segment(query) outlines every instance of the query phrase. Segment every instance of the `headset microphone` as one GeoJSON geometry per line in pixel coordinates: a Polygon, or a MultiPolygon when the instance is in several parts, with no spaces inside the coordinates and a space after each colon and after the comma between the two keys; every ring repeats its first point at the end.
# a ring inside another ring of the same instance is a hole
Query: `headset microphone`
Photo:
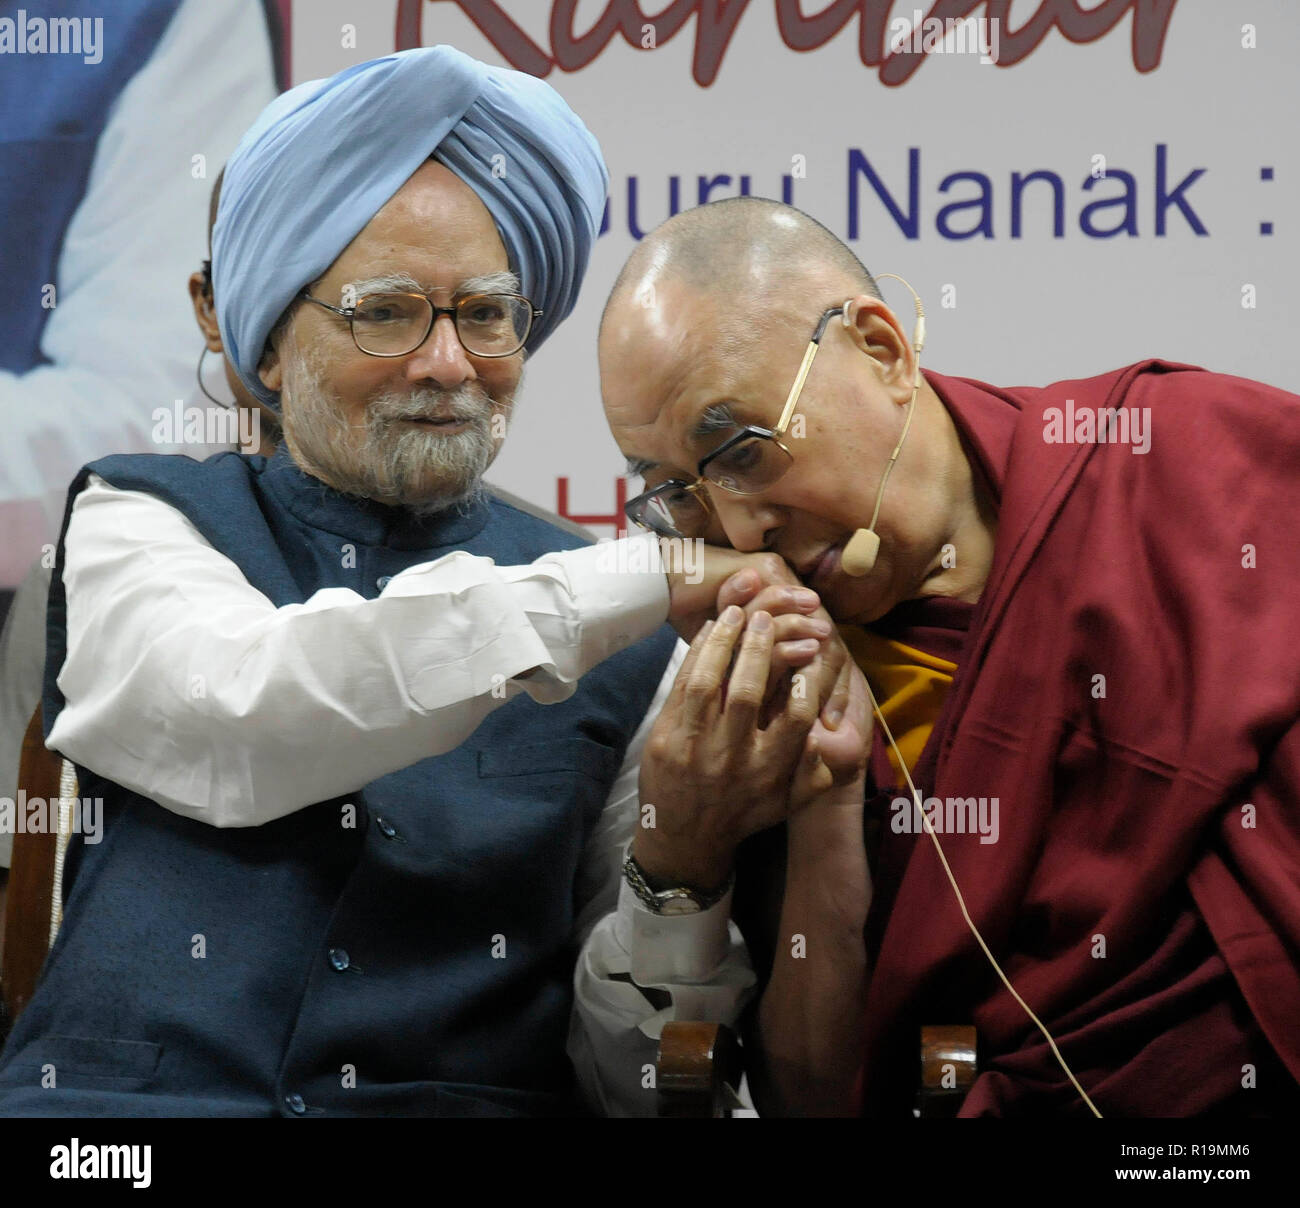
{"type": "Polygon", "coordinates": [[[854,577],[862,577],[869,573],[874,566],[879,552],[880,538],[871,528],[857,530],[844,548],[841,558],[841,566],[846,573],[854,577]]]}
{"type": "MultiPolygon", "coordinates": [[[[876,497],[872,516],[869,527],[858,529],[845,545],[840,564],[845,573],[853,577],[863,577],[873,569],[879,553],[880,539],[875,531],[886,482],[899,455],[911,425],[921,380],[920,355],[925,343],[925,315],[919,296],[906,280],[894,274],[881,274],[876,280],[889,279],[899,280],[913,296],[916,313],[913,341],[916,361],[912,396],[907,405],[907,414],[901,434],[885,468],[876,497]]],[[[846,327],[852,322],[849,306],[846,302],[842,319],[846,327]]]]}

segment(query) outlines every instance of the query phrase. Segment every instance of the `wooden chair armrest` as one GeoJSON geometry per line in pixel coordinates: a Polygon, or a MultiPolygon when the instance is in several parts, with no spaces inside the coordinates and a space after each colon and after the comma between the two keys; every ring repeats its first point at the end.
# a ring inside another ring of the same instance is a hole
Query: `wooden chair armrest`
{"type": "MultiPolygon", "coordinates": [[[[3,922],[5,937],[0,988],[10,1023],[16,1019],[34,992],[49,946],[53,900],[54,875],[59,835],[50,833],[30,833],[16,828],[3,922]]],[[[21,748],[19,784],[30,797],[55,800],[60,796],[61,756],[44,747],[41,709],[37,708],[29,723],[21,748]]]]}
{"type": "MultiPolygon", "coordinates": [[[[720,1118],[730,1116],[743,1069],[743,1055],[733,1031],[724,1025],[709,1022],[679,1021],[663,1025],[656,1069],[660,1117],[720,1118]]],[[[954,1116],[978,1075],[977,1032],[971,1025],[927,1025],[920,1030],[920,1074],[916,1107],[921,1118],[940,1118],[954,1116]]]]}
{"type": "Polygon", "coordinates": [[[736,1104],[743,1066],[742,1055],[736,1035],[728,1026],[717,1023],[692,1021],[675,1021],[663,1025],[656,1068],[659,1116],[667,1118],[726,1118],[736,1104]]]}
{"type": "Polygon", "coordinates": [[[921,1027],[920,1060],[921,1067],[916,1107],[921,1118],[940,1118],[954,1116],[977,1077],[978,1072],[976,1028],[969,1025],[930,1025],[921,1027]]]}

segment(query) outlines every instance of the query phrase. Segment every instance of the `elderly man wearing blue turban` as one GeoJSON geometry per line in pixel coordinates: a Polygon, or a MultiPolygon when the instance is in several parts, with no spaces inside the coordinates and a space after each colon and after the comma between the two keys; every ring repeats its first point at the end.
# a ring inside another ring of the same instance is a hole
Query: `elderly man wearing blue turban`
{"type": "MultiPolygon", "coordinates": [[[[565,1044],[572,1001],[574,941],[614,904],[621,851],[637,816],[638,750],[676,668],[666,575],[611,572],[604,551],[479,485],[500,443],[524,360],[571,310],[597,230],[607,177],[593,138],[548,85],[439,47],[399,53],[293,89],[267,108],[228,163],[214,235],[215,294],[224,346],[250,390],[282,413],[285,441],[273,458],[108,457],[85,468],[73,484],[51,595],[44,717],[48,745],[76,763],[82,801],[102,801],[103,828],[73,837],[63,874],[64,920],[38,988],[0,1055],[0,1112],[7,1114],[537,1115],[568,1112],[577,1106],[565,1044]]],[[[672,582],[675,620],[712,602],[722,577],[747,561],[728,553],[695,587],[672,582]]],[[[793,622],[775,635],[795,644],[814,635],[793,622]]]]}

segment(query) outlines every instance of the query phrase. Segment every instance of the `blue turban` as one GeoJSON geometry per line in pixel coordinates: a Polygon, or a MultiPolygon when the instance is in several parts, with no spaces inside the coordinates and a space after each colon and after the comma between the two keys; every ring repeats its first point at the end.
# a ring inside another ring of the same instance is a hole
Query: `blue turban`
{"type": "Polygon", "coordinates": [[[400,52],[351,67],[330,78],[303,83],[273,100],[244,136],[226,166],[213,235],[214,291],[224,349],[253,396],[278,409],[279,397],[262,383],[256,372],[271,328],[303,287],[319,277],[427,158],[437,159],[474,189],[492,216],[523,291],[545,313],[534,324],[526,347],[533,352],[573,309],[601,219],[609,178],[595,139],[560,96],[547,84],[529,75],[484,64],[451,47],[437,46],[400,52]]]}

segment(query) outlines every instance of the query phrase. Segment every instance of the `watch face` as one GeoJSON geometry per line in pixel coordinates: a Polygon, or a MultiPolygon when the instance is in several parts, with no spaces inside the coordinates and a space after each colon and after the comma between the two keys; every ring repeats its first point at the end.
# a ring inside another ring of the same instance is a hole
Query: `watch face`
{"type": "Polygon", "coordinates": [[[684,890],[674,890],[665,893],[659,897],[659,913],[663,915],[685,915],[699,913],[701,909],[700,903],[684,890]]]}

